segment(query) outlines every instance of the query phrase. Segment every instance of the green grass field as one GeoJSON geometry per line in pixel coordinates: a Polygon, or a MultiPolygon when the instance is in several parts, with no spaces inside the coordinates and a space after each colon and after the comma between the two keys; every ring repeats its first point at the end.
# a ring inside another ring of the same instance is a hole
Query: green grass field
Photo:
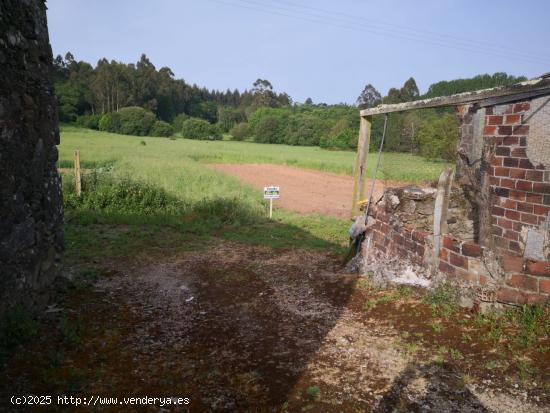
{"type": "MultiPolygon", "coordinates": [[[[266,220],[265,205],[258,191],[242,183],[235,178],[207,167],[205,163],[271,163],[292,165],[336,173],[351,174],[355,156],[353,152],[329,151],[314,147],[299,147],[227,141],[201,141],[117,135],[63,125],[61,135],[59,167],[72,168],[74,149],[80,149],[82,168],[95,171],[84,175],[84,196],[75,198],[72,172],[63,174],[66,209],[66,221],[67,257],[85,252],[91,258],[95,255],[128,255],[132,251],[146,246],[160,250],[183,244],[189,245],[213,235],[236,241],[267,245],[273,247],[306,247],[330,249],[341,252],[347,245],[348,221],[319,215],[301,215],[277,209],[273,221],[266,220]]],[[[426,161],[419,157],[403,154],[384,154],[381,171],[383,175],[392,179],[416,182],[435,179],[445,164],[426,161]]],[[[370,154],[370,166],[374,166],[375,155],[370,154]]]]}
{"type": "MultiPolygon", "coordinates": [[[[178,138],[174,140],[163,138],[138,137],[119,135],[65,126],[62,131],[60,166],[72,166],[73,150],[77,148],[81,150],[83,167],[108,162],[120,162],[130,165],[137,161],[149,163],[143,169],[154,173],[157,167],[162,165],[162,171],[173,162],[192,166],[193,162],[208,163],[267,163],[291,165],[340,174],[352,175],[355,158],[355,153],[351,151],[331,151],[315,147],[308,147],[229,141],[201,141],[178,138]],[[142,140],[146,145],[141,145],[142,140]]],[[[446,164],[442,162],[427,161],[423,157],[402,153],[383,153],[378,178],[410,182],[435,181],[446,164]]],[[[370,153],[368,159],[368,172],[371,177],[376,161],[377,154],[370,153]]]]}

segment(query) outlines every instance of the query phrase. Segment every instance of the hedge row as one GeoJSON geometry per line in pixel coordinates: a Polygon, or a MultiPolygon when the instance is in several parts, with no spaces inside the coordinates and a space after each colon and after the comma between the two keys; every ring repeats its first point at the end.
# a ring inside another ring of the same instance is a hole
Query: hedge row
{"type": "Polygon", "coordinates": [[[154,114],[140,107],[125,107],[116,112],[111,112],[99,115],[84,115],[77,118],[76,123],[81,126],[108,132],[128,135],[168,137],[173,135],[174,131],[172,127],[169,123],[156,119],[154,114]]]}

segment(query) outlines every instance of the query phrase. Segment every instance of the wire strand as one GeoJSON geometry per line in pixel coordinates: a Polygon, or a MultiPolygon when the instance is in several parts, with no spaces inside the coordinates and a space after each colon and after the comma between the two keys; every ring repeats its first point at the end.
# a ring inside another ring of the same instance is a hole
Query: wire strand
{"type": "MultiPolygon", "coordinates": [[[[469,52],[486,54],[505,59],[509,59],[513,58],[517,60],[513,52],[501,52],[468,46],[454,45],[438,40],[426,39],[421,37],[404,34],[381,29],[372,29],[356,23],[351,23],[343,24],[333,19],[329,21],[326,17],[320,16],[315,16],[311,17],[302,13],[298,14],[294,11],[277,6],[282,12],[260,3],[249,0],[235,0],[231,1],[223,0],[208,0],[216,3],[234,6],[259,12],[266,14],[282,16],[318,24],[322,24],[345,29],[369,33],[379,36],[389,37],[416,42],[447,48],[469,52]]],[[[548,63],[550,60],[536,58],[524,56],[519,56],[524,62],[537,63],[548,63]]]]}

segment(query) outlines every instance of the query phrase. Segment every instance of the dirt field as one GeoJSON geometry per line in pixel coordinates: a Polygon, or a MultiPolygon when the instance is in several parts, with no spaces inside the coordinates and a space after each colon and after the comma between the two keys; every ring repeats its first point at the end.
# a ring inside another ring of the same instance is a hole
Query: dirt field
{"type": "MultiPolygon", "coordinates": [[[[486,332],[483,326],[475,328],[449,317],[443,319],[438,333],[431,328],[432,312],[413,295],[403,295],[366,311],[365,302],[381,293],[369,289],[360,277],[342,272],[339,257],[321,252],[248,246],[219,240],[210,243],[208,250],[183,252],[163,257],[146,253],[122,260],[96,262],[103,270],[97,282],[89,287],[73,288],[59,298],[37,340],[17,354],[0,380],[0,387],[12,393],[50,394],[62,391],[77,394],[126,397],[159,396],[190,397],[191,405],[180,409],[99,407],[92,411],[287,412],[422,412],[544,412],[549,399],[543,384],[548,380],[548,360],[534,359],[540,371],[527,382],[520,382],[507,356],[482,339],[486,332]],[[53,333],[61,317],[72,321],[62,323],[61,333],[53,333]],[[467,332],[470,341],[461,339],[467,332]]],[[[88,405],[72,411],[91,412],[88,405]]],[[[5,405],[3,411],[19,411],[5,405]]]]}
{"type": "MultiPolygon", "coordinates": [[[[276,185],[281,187],[281,198],[275,201],[275,206],[301,213],[309,214],[314,213],[347,219],[350,215],[353,187],[353,178],[345,175],[339,175],[289,166],[268,164],[215,164],[210,166],[216,169],[236,176],[244,182],[260,189],[268,185],[276,185]]],[[[403,183],[376,181],[374,196],[381,195],[386,187],[403,185],[403,183]]],[[[370,182],[366,186],[370,190],[370,182]]]]}

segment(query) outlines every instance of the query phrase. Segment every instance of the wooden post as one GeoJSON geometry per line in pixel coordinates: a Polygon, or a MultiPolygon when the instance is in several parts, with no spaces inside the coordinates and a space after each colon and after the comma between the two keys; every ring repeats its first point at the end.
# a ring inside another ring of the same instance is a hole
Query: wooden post
{"type": "Polygon", "coordinates": [[[273,204],[273,200],[274,199],[270,198],[269,209],[269,219],[272,219],[273,204]]]}
{"type": "Polygon", "coordinates": [[[80,157],[80,151],[75,149],[74,158],[75,180],[75,191],[77,196],[81,196],[81,178],[80,157]]]}
{"type": "Polygon", "coordinates": [[[360,127],[356,160],[354,170],[354,186],[351,216],[354,217],[358,215],[360,211],[360,207],[357,203],[361,200],[364,199],[365,195],[367,159],[369,148],[372,123],[372,116],[361,116],[360,127]]]}

